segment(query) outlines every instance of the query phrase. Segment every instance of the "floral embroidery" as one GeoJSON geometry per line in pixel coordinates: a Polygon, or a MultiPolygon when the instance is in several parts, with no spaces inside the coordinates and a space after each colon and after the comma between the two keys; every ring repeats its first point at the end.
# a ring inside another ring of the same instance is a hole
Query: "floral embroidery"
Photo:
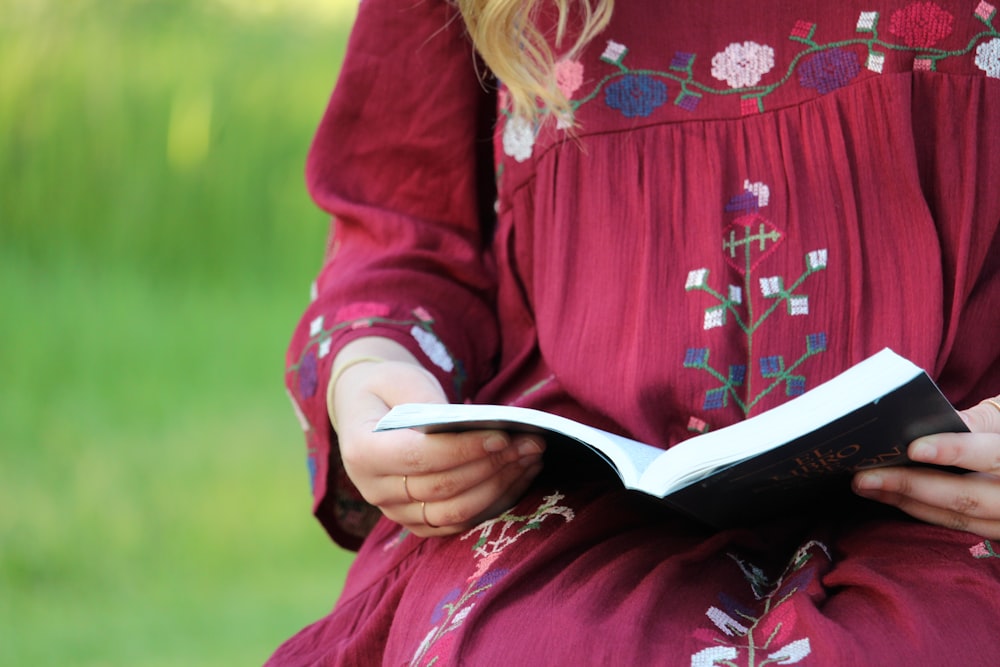
{"type": "Polygon", "coordinates": [[[667,100],[667,88],[665,84],[648,76],[629,74],[610,84],[605,91],[605,101],[608,106],[619,111],[626,117],[647,117],[657,108],[663,105],[667,100]]]}
{"type": "Polygon", "coordinates": [[[503,133],[502,142],[504,153],[519,162],[523,162],[531,157],[536,137],[536,132],[531,122],[521,117],[512,117],[507,120],[503,133]]]}
{"type": "Polygon", "coordinates": [[[584,67],[579,61],[562,59],[556,64],[555,73],[557,86],[561,93],[568,99],[582,86],[584,67]]]}
{"type": "Polygon", "coordinates": [[[495,567],[504,552],[526,534],[540,529],[544,520],[558,515],[567,523],[576,518],[573,509],[557,504],[565,497],[557,492],[543,498],[541,505],[528,515],[517,515],[511,510],[495,518],[485,522],[461,536],[461,541],[478,536],[472,550],[476,567],[463,586],[457,587],[448,592],[432,610],[431,621],[432,627],[419,646],[410,663],[412,667],[434,665],[447,658],[454,631],[460,628],[477,603],[477,599],[489,590],[508,573],[508,569],[495,567]]]}
{"type": "Polygon", "coordinates": [[[930,48],[951,34],[954,24],[954,15],[931,2],[921,2],[912,4],[893,13],[890,19],[889,32],[901,38],[905,46],[923,49],[930,48]]]}
{"type": "Polygon", "coordinates": [[[799,79],[802,86],[815,89],[823,95],[846,85],[859,74],[861,69],[857,55],[853,52],[836,48],[826,51],[818,52],[805,61],[799,71],[799,79]]]}
{"type": "Polygon", "coordinates": [[[758,85],[763,75],[772,70],[775,64],[773,47],[749,41],[740,44],[734,43],[727,46],[725,50],[716,54],[712,60],[712,74],[715,78],[725,81],[730,87],[736,89],[758,85]]]}
{"type": "Polygon", "coordinates": [[[970,548],[970,552],[973,557],[978,559],[995,558],[1000,558],[1000,553],[997,552],[989,540],[985,540],[970,548]]]}
{"type": "MultiPolygon", "coordinates": [[[[788,62],[784,72],[776,72],[775,48],[750,40],[732,43],[711,58],[711,75],[727,85],[723,89],[698,80],[693,70],[698,53],[675,50],[665,69],[633,68],[626,64],[630,53],[627,45],[609,39],[599,61],[615,69],[598,80],[586,95],[577,95],[583,83],[583,65],[574,61],[561,61],[556,68],[557,84],[570,101],[571,113],[600,96],[607,106],[629,118],[648,117],[673,97],[675,106],[693,113],[707,96],[737,96],[739,113],[746,115],[764,112],[766,98],[779,88],[796,79],[801,86],[825,94],[842,87],[859,76],[863,68],[878,75],[884,71],[888,53],[913,53],[913,69],[933,72],[942,60],[975,54],[975,64],[989,76],[1000,77],[1000,33],[993,25],[997,12],[995,5],[979,1],[972,15],[986,27],[953,51],[935,46],[955,32],[956,16],[933,2],[913,2],[890,14],[886,31],[893,39],[882,38],[879,30],[881,15],[878,11],[860,11],[856,24],[857,37],[823,42],[816,40],[820,30],[815,22],[796,19],[787,38],[803,46],[788,62]]],[[[503,131],[503,152],[519,161],[527,160],[533,150],[538,128],[509,116],[503,131]]],[[[558,119],[558,127],[569,128],[568,119],[558,119]]]]}
{"type": "Polygon", "coordinates": [[[988,42],[985,42],[979,45],[976,52],[975,64],[991,78],[1000,78],[1000,38],[995,38],[988,42]]]}
{"type": "MultiPolygon", "coordinates": [[[[412,311],[413,319],[389,319],[390,308],[384,304],[373,302],[361,302],[345,306],[337,311],[333,325],[327,327],[326,318],[320,315],[309,322],[309,340],[300,353],[299,360],[288,366],[287,373],[291,375],[289,385],[296,388],[301,399],[309,399],[315,396],[319,388],[319,361],[330,355],[334,333],[347,329],[355,329],[380,325],[410,327],[409,332],[421,349],[434,364],[452,375],[455,395],[461,396],[466,374],[461,362],[454,357],[433,331],[434,320],[425,308],[417,308],[412,311]]],[[[353,485],[345,478],[342,484],[336,486],[340,494],[334,499],[341,525],[354,535],[364,536],[379,515],[353,489],[353,485]]],[[[295,399],[290,393],[294,411],[307,435],[307,465],[311,487],[315,490],[320,467],[318,459],[320,449],[316,441],[316,431],[295,399]]]]}
{"type": "MultiPolygon", "coordinates": [[[[803,273],[790,285],[779,275],[752,276],[758,268],[783,240],[783,235],[776,225],[760,211],[769,203],[770,189],[765,183],[745,180],[743,191],[730,199],[724,210],[737,216],[725,230],[722,246],[727,263],[744,277],[744,285],[727,285],[723,292],[709,286],[710,269],[700,268],[688,272],[684,289],[689,292],[703,292],[714,298],[715,303],[704,308],[703,329],[708,330],[725,326],[732,320],[743,332],[747,339],[746,350],[754,350],[753,339],[758,330],[783,303],[788,317],[804,317],[810,313],[809,295],[798,292],[802,285],[812,275],[827,268],[828,249],[816,249],[805,254],[803,273]],[[755,314],[753,299],[743,297],[751,294],[755,285],[764,299],[773,302],[763,313],[755,314]]],[[[807,359],[828,349],[826,333],[818,332],[805,336],[805,352],[796,360],[788,364],[782,355],[763,356],[757,360],[759,377],[766,381],[765,387],[755,393],[748,370],[752,360],[720,370],[711,365],[709,348],[687,348],[683,362],[684,367],[704,371],[720,384],[706,391],[703,409],[712,410],[728,406],[731,399],[745,416],[764,397],[783,384],[787,396],[796,396],[806,391],[806,378],[794,372],[807,359]]]]}
{"type": "Polygon", "coordinates": [[[831,562],[829,550],[822,542],[812,541],[799,548],[788,564],[784,572],[775,580],[769,579],[761,569],[730,553],[730,558],[738,565],[750,586],[756,605],[742,604],[726,595],[719,594],[719,606],[709,606],[705,615],[714,627],[697,630],[694,634],[695,638],[711,645],[691,655],[691,667],[709,667],[715,665],[737,665],[760,666],[768,664],[796,664],[812,654],[809,637],[796,637],[797,612],[792,600],[797,595],[809,595],[809,589],[818,586],[819,570],[831,562]]]}

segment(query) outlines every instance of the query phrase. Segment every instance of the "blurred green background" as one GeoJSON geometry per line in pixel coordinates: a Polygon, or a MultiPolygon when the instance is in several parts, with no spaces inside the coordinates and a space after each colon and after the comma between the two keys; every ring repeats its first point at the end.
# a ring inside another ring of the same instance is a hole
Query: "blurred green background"
{"type": "Polygon", "coordinates": [[[310,515],[303,440],[282,385],[284,348],[320,260],[328,222],[303,191],[304,155],[336,75],[355,5],[347,0],[0,0],[0,665],[259,665],[282,640],[330,610],[351,557],[331,544],[310,515]]]}

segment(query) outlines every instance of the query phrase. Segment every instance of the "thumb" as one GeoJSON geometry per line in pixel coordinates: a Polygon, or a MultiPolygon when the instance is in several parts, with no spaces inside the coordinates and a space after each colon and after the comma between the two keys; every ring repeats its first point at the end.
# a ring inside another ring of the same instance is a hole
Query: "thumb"
{"type": "Polygon", "coordinates": [[[423,367],[413,363],[398,361],[387,361],[370,368],[370,388],[374,394],[381,398],[388,408],[404,403],[447,403],[448,399],[440,383],[432,373],[423,367]]]}
{"type": "Polygon", "coordinates": [[[1000,396],[992,399],[986,399],[975,406],[960,412],[960,414],[972,432],[987,432],[1000,433],[1000,396]]]}

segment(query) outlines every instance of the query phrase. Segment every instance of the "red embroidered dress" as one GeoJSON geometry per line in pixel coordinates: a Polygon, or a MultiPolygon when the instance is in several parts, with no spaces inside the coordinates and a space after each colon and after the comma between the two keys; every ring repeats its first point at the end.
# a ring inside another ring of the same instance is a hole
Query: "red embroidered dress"
{"type": "Polygon", "coordinates": [[[575,136],[553,117],[539,127],[507,116],[503,91],[497,99],[482,86],[460,22],[447,1],[364,0],[339,82],[309,158],[309,182],[317,202],[335,216],[335,232],[314,296],[290,347],[287,379],[306,431],[317,515],[336,540],[361,551],[334,611],[281,646],[272,664],[625,664],[985,664],[995,661],[1000,632],[1000,561],[995,544],[970,534],[924,525],[874,504],[808,508],[805,515],[714,534],[566,458],[549,457],[545,474],[514,509],[458,537],[420,540],[365,506],[343,473],[325,412],[323,392],[335,351],[355,336],[386,335],[408,346],[439,376],[455,401],[508,402],[554,411],[664,447],[775,406],[887,345],[930,370],[952,401],[963,407],[1000,392],[1000,22],[996,6],[977,0],[838,2],[618,2],[611,25],[578,59],[558,63],[559,84],[572,101],[575,136]]]}

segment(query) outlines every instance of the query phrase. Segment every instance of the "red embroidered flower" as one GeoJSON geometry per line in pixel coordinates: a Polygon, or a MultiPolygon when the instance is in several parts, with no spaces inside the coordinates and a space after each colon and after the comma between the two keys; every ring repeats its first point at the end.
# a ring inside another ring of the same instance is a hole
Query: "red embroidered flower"
{"type": "Polygon", "coordinates": [[[919,2],[910,5],[893,13],[890,22],[889,31],[899,37],[907,46],[921,48],[929,48],[951,34],[954,24],[954,15],[932,2],[919,2]]]}
{"type": "Polygon", "coordinates": [[[365,318],[380,317],[384,317],[388,315],[390,311],[389,306],[383,303],[371,302],[357,302],[343,307],[337,311],[335,318],[338,322],[348,322],[365,318]]]}

